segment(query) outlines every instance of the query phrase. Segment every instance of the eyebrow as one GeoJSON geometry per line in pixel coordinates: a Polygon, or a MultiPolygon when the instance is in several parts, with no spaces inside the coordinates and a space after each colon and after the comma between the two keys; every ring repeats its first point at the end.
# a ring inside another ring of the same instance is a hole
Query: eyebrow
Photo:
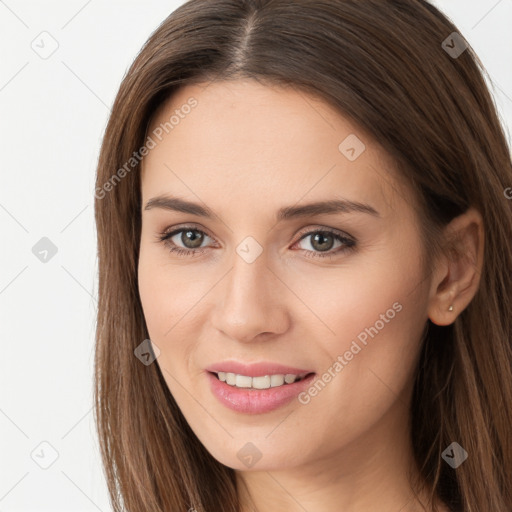
{"type": "MultiPolygon", "coordinates": [[[[324,214],[353,213],[352,212],[368,214],[376,217],[380,217],[379,212],[369,204],[343,199],[337,199],[307,203],[299,206],[286,206],[278,210],[276,217],[278,222],[295,218],[310,216],[316,216],[324,214]]],[[[146,204],[144,208],[146,210],[157,208],[185,213],[207,218],[212,218],[215,216],[211,209],[196,203],[190,202],[180,198],[163,195],[152,198],[146,204]]]]}

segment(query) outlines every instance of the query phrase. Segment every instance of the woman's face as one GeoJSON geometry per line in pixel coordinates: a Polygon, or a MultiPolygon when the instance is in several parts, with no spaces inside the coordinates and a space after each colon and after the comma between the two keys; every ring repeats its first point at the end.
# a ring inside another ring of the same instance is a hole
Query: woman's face
{"type": "Polygon", "coordinates": [[[389,158],[367,135],[320,100],[295,90],[270,87],[250,81],[215,82],[206,87],[190,85],[178,91],[156,116],[148,132],[154,143],[142,165],[142,229],[138,278],[141,299],[149,335],[159,355],[156,361],[172,394],[194,433],[219,462],[236,469],[285,469],[318,462],[324,466],[332,456],[371,457],[379,447],[403,442],[408,403],[428,307],[431,280],[422,274],[418,216],[409,192],[395,179],[389,158]],[[345,200],[335,208],[304,208],[308,204],[345,200]],[[291,385],[284,375],[313,374],[291,385]],[[174,199],[195,205],[180,210],[174,199]],[[208,370],[215,370],[230,383],[222,382],[208,370]]]}

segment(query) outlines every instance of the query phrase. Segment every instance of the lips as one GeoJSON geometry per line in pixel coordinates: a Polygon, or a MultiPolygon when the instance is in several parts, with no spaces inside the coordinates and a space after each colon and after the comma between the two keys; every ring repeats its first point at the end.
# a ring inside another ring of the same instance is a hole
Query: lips
{"type": "Polygon", "coordinates": [[[251,364],[247,364],[231,360],[217,363],[208,366],[205,370],[212,373],[217,373],[221,372],[232,373],[252,377],[256,377],[268,375],[283,374],[306,375],[314,372],[313,370],[291,366],[282,365],[278,363],[265,361],[251,364]]]}
{"type": "MultiPolygon", "coordinates": [[[[227,408],[238,413],[249,414],[259,414],[268,413],[290,404],[295,399],[314,381],[316,375],[312,372],[302,380],[292,383],[266,389],[256,389],[238,388],[221,381],[215,376],[213,372],[206,371],[205,373],[211,392],[222,405],[227,408]]],[[[287,369],[298,370],[290,367],[284,367],[280,365],[281,369],[287,369]]],[[[300,403],[297,400],[296,405],[300,403]]]]}

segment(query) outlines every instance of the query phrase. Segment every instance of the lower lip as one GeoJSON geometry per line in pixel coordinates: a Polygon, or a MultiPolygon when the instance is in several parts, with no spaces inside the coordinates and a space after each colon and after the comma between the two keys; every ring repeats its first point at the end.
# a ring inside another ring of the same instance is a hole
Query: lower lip
{"type": "Polygon", "coordinates": [[[224,382],[219,380],[213,373],[206,372],[208,380],[209,379],[212,392],[221,403],[230,409],[238,412],[252,414],[259,414],[272,411],[289,403],[300,393],[309,387],[315,376],[314,372],[298,382],[261,390],[239,388],[229,385],[224,382]]]}

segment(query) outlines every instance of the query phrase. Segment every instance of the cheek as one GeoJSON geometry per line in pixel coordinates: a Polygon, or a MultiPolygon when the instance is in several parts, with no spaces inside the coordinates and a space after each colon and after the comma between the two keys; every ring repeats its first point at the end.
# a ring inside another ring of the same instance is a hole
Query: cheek
{"type": "Polygon", "coordinates": [[[392,307],[396,302],[403,303],[410,290],[411,274],[415,274],[414,269],[398,271],[385,263],[384,257],[378,256],[379,263],[359,262],[355,259],[344,268],[333,269],[327,273],[325,269],[321,269],[316,276],[310,273],[307,277],[297,277],[295,290],[304,300],[310,311],[307,317],[313,319],[308,323],[315,321],[312,314],[318,318],[318,325],[321,333],[334,349],[341,340],[354,337],[380,319],[380,315],[388,311],[388,316],[393,318],[399,306],[392,307]]]}
{"type": "Polygon", "coordinates": [[[157,339],[161,341],[171,340],[175,335],[192,304],[191,301],[197,301],[199,290],[187,283],[183,277],[185,272],[175,267],[171,267],[165,260],[165,251],[161,248],[149,247],[141,245],[138,268],[138,288],[146,322],[150,336],[156,343],[157,339]]]}
{"type": "Polygon", "coordinates": [[[326,362],[325,372],[342,356],[343,368],[338,367],[337,374],[344,373],[343,385],[362,391],[368,385],[378,382],[377,375],[393,389],[399,391],[413,368],[420,345],[420,339],[426,320],[425,312],[428,290],[421,284],[421,272],[417,259],[410,254],[406,259],[390,252],[388,256],[381,253],[372,264],[352,264],[349,270],[332,271],[333,278],[304,280],[302,295],[308,297],[308,305],[322,323],[311,317],[323,334],[318,344],[311,349],[326,362]],[[321,347],[323,355],[317,352],[321,347]]]}
{"type": "Polygon", "coordinates": [[[147,250],[141,249],[138,271],[138,279],[139,293],[149,337],[160,351],[157,361],[172,393],[180,393],[180,387],[171,376],[176,377],[181,382],[192,371],[191,364],[191,355],[194,351],[198,332],[202,328],[202,324],[196,313],[201,306],[200,302],[207,290],[198,283],[194,284],[192,276],[182,268],[169,266],[162,258],[161,254],[151,254],[151,248],[147,250]]]}
{"type": "MultiPolygon", "coordinates": [[[[417,286],[411,288],[411,274],[416,275],[414,269],[404,266],[403,272],[391,272],[384,275],[375,269],[371,272],[346,274],[340,281],[310,287],[311,293],[320,294],[323,290],[328,296],[317,302],[317,312],[335,333],[319,339],[310,355],[323,363],[318,385],[309,387],[308,394],[301,396],[305,414],[323,419],[321,437],[332,440],[320,452],[327,455],[332,446],[348,443],[361,434],[362,429],[366,429],[380,421],[404,392],[409,391],[419,351],[421,334],[424,326],[423,305],[429,291],[417,286]]],[[[283,439],[288,431],[283,428],[283,439]]],[[[385,264],[380,270],[385,271],[385,264]]]]}
{"type": "Polygon", "coordinates": [[[166,315],[166,311],[169,312],[173,301],[173,293],[166,293],[166,284],[161,272],[143,252],[141,253],[138,270],[138,282],[139,294],[147,327],[151,339],[156,342],[157,339],[161,339],[165,333],[172,325],[171,318],[166,315]]]}

